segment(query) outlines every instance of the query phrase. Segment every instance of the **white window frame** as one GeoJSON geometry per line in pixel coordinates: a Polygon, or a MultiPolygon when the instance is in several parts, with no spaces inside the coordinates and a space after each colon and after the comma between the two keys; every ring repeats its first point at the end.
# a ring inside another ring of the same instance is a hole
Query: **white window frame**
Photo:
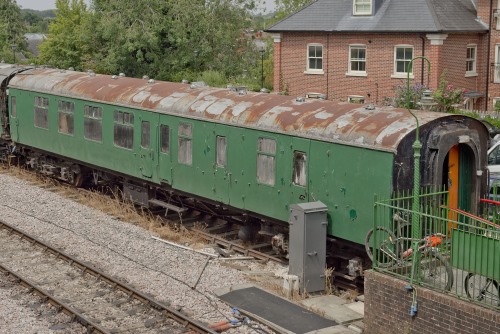
{"type": "MultiPolygon", "coordinates": [[[[414,51],[414,46],[412,45],[396,45],[394,48],[394,52],[393,71],[393,75],[391,75],[391,78],[407,78],[408,76],[407,71],[406,73],[407,66],[405,66],[405,72],[398,72],[397,69],[397,64],[398,60],[400,61],[403,59],[397,59],[397,49],[402,48],[408,49],[412,49],[412,57],[413,59],[414,51]]],[[[413,71],[413,67],[412,65],[412,70],[410,73],[410,78],[414,78],[413,71]]],[[[411,61],[411,59],[407,60],[406,58],[402,61],[411,61]]]]}
{"type": "Polygon", "coordinates": [[[500,83],[500,44],[495,44],[495,55],[494,74],[494,83],[500,83]]]}
{"type": "Polygon", "coordinates": [[[500,0],[498,0],[497,3],[497,9],[495,13],[494,14],[495,20],[496,18],[496,30],[500,30],[500,0]]]}
{"type": "Polygon", "coordinates": [[[346,74],[348,76],[367,76],[366,68],[367,58],[367,50],[366,45],[360,44],[352,44],[354,45],[349,45],[349,55],[348,70],[346,74]],[[362,58],[358,58],[354,59],[351,57],[352,53],[352,49],[364,49],[365,51],[365,56],[364,60],[359,60],[362,58]],[[363,71],[353,71],[352,68],[352,63],[353,61],[358,62],[364,62],[365,64],[365,70],[363,71]]]}
{"type": "Polygon", "coordinates": [[[324,64],[323,60],[324,60],[323,54],[324,52],[324,48],[323,44],[317,43],[309,43],[308,45],[307,43],[306,54],[306,71],[303,73],[310,74],[324,74],[324,64]],[[309,48],[312,47],[319,47],[317,46],[321,47],[321,58],[319,57],[310,57],[316,59],[321,59],[322,61],[322,67],[323,68],[319,69],[310,68],[310,63],[309,48]]]}
{"type": "Polygon", "coordinates": [[[468,44],[466,50],[466,68],[465,77],[470,77],[479,75],[477,73],[476,67],[477,65],[477,45],[475,44],[468,44]],[[468,56],[469,50],[470,49],[474,50],[474,56],[469,58],[468,56]],[[471,70],[467,70],[467,66],[470,61],[472,64],[472,68],[471,70]]]}
{"type": "Polygon", "coordinates": [[[353,15],[359,16],[364,15],[372,15],[373,11],[373,0],[353,0],[353,15]],[[361,8],[365,8],[368,4],[368,9],[360,9],[361,6],[361,8]]]}

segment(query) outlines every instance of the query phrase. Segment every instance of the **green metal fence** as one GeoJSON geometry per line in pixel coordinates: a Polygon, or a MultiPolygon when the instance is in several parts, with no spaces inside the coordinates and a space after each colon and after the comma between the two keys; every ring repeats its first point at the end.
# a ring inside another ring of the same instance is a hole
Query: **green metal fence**
{"type": "Polygon", "coordinates": [[[412,210],[413,195],[409,192],[399,194],[390,199],[375,199],[374,227],[367,235],[365,243],[368,255],[372,258],[373,266],[375,270],[393,275],[410,282],[413,286],[418,285],[455,295],[492,308],[500,309],[500,227],[495,220],[499,217],[500,204],[491,199],[482,200],[484,207],[481,215],[475,215],[448,207],[448,192],[440,189],[423,189],[421,193],[418,213],[412,210]],[[415,220],[420,227],[417,240],[412,233],[412,220],[415,220]]]}

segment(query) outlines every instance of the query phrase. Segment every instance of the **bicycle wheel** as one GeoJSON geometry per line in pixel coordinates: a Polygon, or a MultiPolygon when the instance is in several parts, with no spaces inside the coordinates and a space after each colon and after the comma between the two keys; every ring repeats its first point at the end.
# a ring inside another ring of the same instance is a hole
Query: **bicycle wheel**
{"type": "Polygon", "coordinates": [[[385,227],[377,227],[375,230],[371,229],[367,234],[365,238],[365,248],[368,256],[372,262],[378,262],[377,263],[379,267],[388,267],[392,265],[398,259],[397,255],[400,249],[397,244],[396,238],[394,234],[385,227]],[[375,254],[375,261],[374,260],[374,252],[375,254]],[[376,242],[376,245],[373,243],[376,242]]]}
{"type": "Polygon", "coordinates": [[[500,293],[498,283],[497,281],[483,276],[472,273],[469,273],[466,277],[464,282],[465,288],[466,293],[468,298],[482,302],[489,305],[500,306],[500,293]]]}
{"type": "Polygon", "coordinates": [[[421,283],[434,288],[447,291],[450,291],[453,285],[453,271],[448,261],[444,259],[440,253],[433,249],[430,249],[420,253],[420,265],[415,267],[420,269],[419,275],[421,283]]]}

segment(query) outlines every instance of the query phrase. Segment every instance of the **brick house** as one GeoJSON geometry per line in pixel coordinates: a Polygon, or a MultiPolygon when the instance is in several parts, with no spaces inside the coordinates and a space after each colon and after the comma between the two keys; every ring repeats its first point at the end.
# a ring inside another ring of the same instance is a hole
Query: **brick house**
{"type": "Polygon", "coordinates": [[[500,101],[500,0],[318,0],[267,29],[274,36],[274,90],[296,96],[317,93],[324,94],[329,100],[348,101],[359,100],[369,103],[380,104],[394,96],[394,86],[406,84],[407,67],[413,57],[424,56],[430,60],[431,70],[428,79],[427,66],[422,60],[415,60],[410,72],[411,84],[419,83],[427,84],[433,89],[437,88],[441,74],[445,71],[445,79],[456,88],[463,88],[467,90],[464,108],[470,109],[492,110],[495,101],[500,101]]]}

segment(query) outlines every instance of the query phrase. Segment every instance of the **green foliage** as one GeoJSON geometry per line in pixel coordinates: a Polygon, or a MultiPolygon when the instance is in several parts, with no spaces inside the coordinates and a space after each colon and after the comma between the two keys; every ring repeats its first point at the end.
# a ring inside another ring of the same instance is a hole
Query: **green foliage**
{"type": "Polygon", "coordinates": [[[446,72],[443,72],[440,79],[439,87],[433,95],[434,100],[438,103],[434,110],[441,112],[449,112],[455,109],[454,105],[462,104],[463,98],[464,89],[457,89],[451,84],[449,84],[445,78],[446,76],[446,72]]]}
{"type": "MultiPolygon", "coordinates": [[[[0,58],[11,63],[14,61],[14,55],[12,47],[15,44],[15,53],[22,52],[27,55],[27,44],[24,38],[24,34],[26,29],[23,23],[20,9],[15,0],[0,0],[0,58]]],[[[16,60],[19,61],[18,57],[16,60]]]]}
{"type": "MultiPolygon", "coordinates": [[[[419,109],[420,107],[418,104],[422,97],[422,92],[428,88],[427,86],[417,82],[410,86],[409,93],[409,109],[419,109]]],[[[394,106],[402,108],[408,108],[407,103],[407,83],[401,83],[400,85],[396,86],[395,91],[394,106]]]]}
{"type": "Polygon", "coordinates": [[[494,110],[495,112],[499,112],[500,110],[500,101],[496,101],[495,105],[494,106],[494,110]]]}
{"type": "Polygon", "coordinates": [[[85,31],[83,28],[90,17],[90,13],[87,10],[84,0],[57,0],[56,3],[57,12],[56,19],[50,24],[49,29],[50,33],[48,37],[39,47],[39,63],[46,64],[54,67],[63,68],[75,67],[75,69],[82,70],[82,61],[86,55],[85,31]]]}
{"type": "Polygon", "coordinates": [[[214,87],[226,87],[228,82],[224,74],[224,73],[218,71],[212,70],[207,70],[203,72],[202,72],[200,76],[198,77],[197,81],[202,81],[206,83],[208,85],[214,87]]]}
{"type": "Polygon", "coordinates": [[[48,33],[49,29],[49,22],[56,17],[56,15],[53,10],[41,11],[34,10],[30,9],[22,9],[21,12],[23,21],[26,27],[27,32],[34,33],[48,33]]]}
{"type": "Polygon", "coordinates": [[[280,20],[290,15],[291,14],[296,12],[307,5],[315,1],[311,0],[277,0],[275,1],[277,10],[276,9],[276,14],[275,16],[277,20],[280,20]]]}

